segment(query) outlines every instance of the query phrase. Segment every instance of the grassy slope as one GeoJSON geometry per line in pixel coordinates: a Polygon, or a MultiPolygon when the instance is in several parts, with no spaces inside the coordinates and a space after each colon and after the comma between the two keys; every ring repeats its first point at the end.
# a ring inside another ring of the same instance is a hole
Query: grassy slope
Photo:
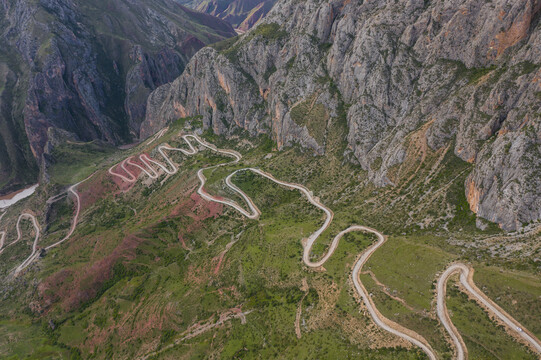
{"type": "Polygon", "coordinates": [[[451,286],[448,290],[449,294],[447,298],[451,319],[461,334],[468,349],[470,358],[475,359],[537,359],[536,355],[530,352],[515,342],[505,331],[502,326],[495,325],[486,314],[479,307],[476,303],[468,299],[466,295],[458,291],[451,286]]]}
{"type": "MultiPolygon", "coordinates": [[[[66,295],[84,291],[98,291],[71,310],[65,304],[49,308],[45,315],[31,317],[37,325],[29,326],[30,317],[17,315],[27,302],[19,299],[41,300],[22,288],[9,291],[8,298],[0,303],[2,330],[9,332],[18,324],[27,337],[23,344],[39,341],[44,346],[88,357],[107,358],[113,356],[132,357],[169,344],[197,322],[215,321],[223,312],[236,307],[252,311],[245,326],[236,319],[160,354],[159,358],[204,357],[221,354],[223,358],[289,357],[308,358],[364,357],[387,359],[422,356],[396,347],[390,336],[374,328],[353,298],[349,276],[355,257],[374,240],[360,234],[351,234],[345,237],[323,272],[307,271],[301,263],[302,248],[299,241],[320,225],[323,217],[299,195],[248,173],[235,176],[234,181],[252,197],[263,213],[259,221],[245,220],[232,209],[223,209],[223,214],[197,222],[197,218],[206,213],[205,207],[179,206],[183,203],[193,204],[189,198],[197,183],[195,173],[198,168],[228,160],[205,152],[193,157],[174,156],[183,171],[159,185],[163,178],[149,185],[139,182],[128,192],[108,195],[84,210],[78,230],[71,241],[47,255],[43,260],[42,271],[34,274],[44,280],[62,268],[70,272],[70,282],[80,287],[74,290],[59,284],[57,293],[66,295]],[[297,306],[303,295],[301,284],[305,277],[311,290],[303,304],[302,339],[296,339],[293,326],[297,306]],[[98,283],[89,268],[113,253],[117,253],[109,275],[98,283]],[[141,241],[135,248],[119,251],[130,233],[141,241]],[[216,269],[219,255],[237,235],[237,241],[226,255],[218,273],[216,269]],[[53,332],[47,324],[50,319],[57,325],[53,332]],[[374,343],[385,348],[378,350],[369,350],[374,343]]],[[[527,268],[521,272],[504,270],[514,267],[514,262],[491,260],[486,253],[451,245],[446,240],[455,236],[474,238],[481,235],[472,225],[472,217],[460,208],[464,201],[458,190],[463,178],[458,178],[448,186],[449,191],[435,198],[433,207],[415,203],[423,194],[415,180],[394,189],[374,189],[369,186],[359,187],[363,172],[333,154],[315,158],[294,148],[265,159],[270,149],[268,141],[263,138],[254,142],[258,147],[237,149],[246,155],[243,164],[269,170],[278,178],[305,184],[336,212],[334,223],[314,249],[314,258],[322,254],[333,235],[350,224],[357,223],[384,229],[391,238],[366,265],[392,294],[404,300],[407,307],[389,297],[365,274],[362,278],[381,311],[394,320],[423,334],[440,354],[448,358],[451,353],[441,328],[433,315],[432,284],[439,272],[453,259],[470,259],[476,269],[475,280],[498,303],[537,334],[539,320],[530,307],[538,303],[539,287],[535,271],[527,268]],[[408,207],[414,206],[414,217],[441,217],[446,202],[455,207],[454,218],[446,220],[450,233],[442,233],[438,224],[421,229],[409,220],[408,207]],[[399,196],[405,187],[413,198],[395,205],[389,200],[399,196]],[[482,265],[488,259],[499,267],[482,265]],[[498,286],[504,280],[506,287],[498,286]]],[[[472,354],[485,354],[482,349],[498,345],[497,349],[511,358],[526,356],[524,350],[493,324],[483,320],[484,313],[474,304],[463,303],[459,295],[450,294],[458,329],[469,339],[480,324],[487,330],[470,344],[472,354]],[[471,310],[479,321],[473,322],[460,318],[460,309],[471,310]]],[[[105,173],[109,165],[131,154],[152,149],[143,144],[134,150],[111,154],[100,166],[100,173],[80,190],[84,193],[99,186],[114,189],[105,173]]],[[[67,229],[70,202],[59,204],[51,220],[51,229],[42,241],[47,242],[67,229]]],[[[450,156],[434,179],[433,187],[449,183],[449,174],[465,166],[450,156]]],[[[209,191],[220,191],[224,170],[209,173],[209,191]]],[[[339,149],[340,130],[333,128],[326,139],[329,146],[339,149]]],[[[181,145],[174,136],[184,124],[178,123],[160,140],[181,145]]],[[[95,166],[91,163],[71,164],[82,176],[95,166]]],[[[419,166],[414,162],[404,165],[402,176],[407,179],[419,166]]],[[[239,141],[211,138],[222,147],[236,147],[239,141]]],[[[3,347],[2,355],[23,353],[11,347],[3,347]]],[[[37,194],[37,198],[19,207],[30,207],[45,195],[37,194]]],[[[8,223],[14,224],[15,208],[8,215],[8,223]]],[[[70,168],[63,168],[61,173],[69,173],[70,168]]]]}

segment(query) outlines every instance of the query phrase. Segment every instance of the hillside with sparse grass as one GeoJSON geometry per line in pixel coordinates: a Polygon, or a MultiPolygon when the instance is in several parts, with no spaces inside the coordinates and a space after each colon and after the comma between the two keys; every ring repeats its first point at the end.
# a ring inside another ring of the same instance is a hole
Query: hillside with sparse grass
{"type": "MultiPolygon", "coordinates": [[[[44,233],[39,243],[42,248],[61,239],[71,225],[74,203],[73,197],[63,197],[43,208],[44,201],[64,187],[65,181],[80,181],[91,171],[97,172],[77,188],[83,207],[74,235],[59,247],[47,251],[17,278],[10,278],[10,270],[28,254],[33,229],[23,222],[23,241],[1,254],[2,294],[0,301],[0,332],[8,336],[0,336],[0,356],[54,355],[64,358],[141,358],[149,354],[155,359],[207,357],[234,358],[315,358],[355,357],[381,359],[420,359],[425,355],[374,326],[352,290],[350,272],[355,259],[374,242],[374,237],[363,233],[348,234],[322,269],[310,270],[303,265],[301,240],[322,225],[322,214],[299,193],[277,185],[250,172],[240,172],[231,181],[250,196],[262,214],[258,220],[249,220],[230,207],[203,200],[197,193],[197,169],[231,161],[206,149],[191,157],[173,152],[171,157],[181,170],[173,176],[160,171],[155,181],[142,174],[132,185],[112,176],[107,170],[127,157],[143,153],[163,162],[157,150],[159,144],[187,148],[180,136],[201,130],[201,119],[185,119],[172,125],[161,139],[126,150],[99,154],[93,163],[61,164],[52,173],[79,175],[69,179],[57,176],[33,197],[8,209],[1,226],[11,230],[20,211],[35,212],[44,233]],[[296,313],[301,305],[300,338],[295,335],[296,313]],[[240,312],[246,314],[243,320],[234,316],[240,312]]],[[[379,189],[371,184],[365,170],[342,160],[345,124],[336,123],[328,129],[327,142],[336,150],[316,157],[299,147],[288,147],[279,152],[267,136],[251,139],[241,132],[227,139],[205,132],[205,141],[241,152],[243,160],[238,164],[206,171],[206,191],[223,198],[230,198],[242,204],[242,199],[223,185],[227,174],[247,166],[259,168],[280,179],[304,184],[335,213],[333,223],[313,248],[311,257],[318,260],[327,251],[330,239],[350,224],[366,224],[388,235],[388,241],[367,263],[366,271],[360,277],[382,315],[424,336],[441,359],[452,358],[453,351],[443,328],[434,315],[434,284],[442,270],[451,262],[464,261],[475,268],[475,283],[539,337],[538,301],[541,291],[537,262],[539,235],[506,234],[493,225],[479,231],[461,188],[468,167],[450,153],[427,153],[424,158],[412,157],[395,177],[396,188],[379,189]],[[434,193],[431,188],[445,189],[434,193]]],[[[535,355],[492,321],[475,302],[469,301],[451,282],[447,295],[452,318],[474,358],[535,359],[535,355]]]]}
{"type": "MultiPolygon", "coordinates": [[[[232,26],[181,6],[185,0],[63,2],[44,0],[30,5],[42,10],[25,14],[24,1],[6,1],[0,14],[16,14],[35,26],[33,38],[18,37],[15,45],[39,56],[34,64],[0,52],[0,106],[11,114],[20,111],[45,127],[38,135],[47,137],[39,166],[19,166],[35,156],[34,140],[9,134],[33,133],[32,122],[0,121],[0,180],[0,184],[15,184],[14,168],[25,176],[41,176],[36,193],[0,210],[0,359],[324,359],[535,360],[541,357],[541,141],[540,0],[451,3],[447,1],[278,0],[266,17],[246,33],[232,37],[232,26]],[[92,124],[92,136],[77,133],[86,129],[82,108],[107,115],[107,122],[92,124]],[[74,120],[67,126],[51,126],[39,114],[74,120]],[[182,74],[172,81],[172,53],[182,59],[182,74]],[[75,93],[97,102],[74,103],[75,93]],[[91,62],[80,54],[100,48],[91,62]],[[67,44],[79,50],[66,57],[67,44]],[[56,27],[45,31],[37,25],[48,23],[56,27]],[[178,55],[189,48],[193,56],[178,55]],[[26,93],[21,86],[33,82],[26,93]]],[[[204,1],[234,11],[251,1],[204,1]]]]}

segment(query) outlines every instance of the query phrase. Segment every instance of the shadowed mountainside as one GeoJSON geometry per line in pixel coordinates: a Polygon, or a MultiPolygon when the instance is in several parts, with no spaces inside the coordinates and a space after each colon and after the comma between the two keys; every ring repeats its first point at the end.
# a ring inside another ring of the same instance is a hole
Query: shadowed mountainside
{"type": "Polygon", "coordinates": [[[203,46],[236,35],[230,24],[210,16],[196,12],[169,0],[150,1],[102,0],[89,2],[77,0],[71,1],[44,0],[39,2],[12,0],[0,4],[1,46],[0,67],[0,193],[8,193],[25,184],[36,181],[39,167],[43,168],[51,149],[51,138],[58,134],[65,138],[81,141],[101,140],[114,144],[124,143],[138,137],[140,123],[144,118],[147,96],[153,89],[178,77],[191,56],[203,46]]]}

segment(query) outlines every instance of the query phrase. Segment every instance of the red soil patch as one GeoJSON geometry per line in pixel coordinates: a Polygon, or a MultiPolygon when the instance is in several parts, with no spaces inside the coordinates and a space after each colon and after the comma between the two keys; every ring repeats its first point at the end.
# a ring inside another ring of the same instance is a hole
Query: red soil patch
{"type": "Polygon", "coordinates": [[[189,199],[187,199],[176,206],[171,213],[171,216],[179,216],[183,215],[191,218],[195,221],[185,228],[181,228],[178,235],[179,240],[184,248],[188,248],[185,240],[186,235],[200,230],[203,226],[203,221],[204,221],[210,218],[217,218],[223,213],[223,205],[218,203],[208,202],[201,198],[196,192],[191,194],[189,199]]]}
{"type": "Polygon", "coordinates": [[[121,338],[123,346],[127,346],[131,343],[138,347],[141,345],[136,342],[142,340],[147,344],[143,345],[142,352],[147,352],[157,345],[153,343],[156,335],[152,333],[167,328],[171,328],[177,331],[180,331],[178,323],[182,322],[182,318],[175,313],[177,313],[176,304],[170,303],[162,305],[160,300],[157,300],[157,296],[151,296],[147,299],[143,299],[145,305],[143,309],[143,302],[141,302],[122,315],[118,322],[114,325],[101,329],[96,326],[91,325],[88,330],[88,335],[82,347],[88,349],[92,354],[96,346],[103,345],[112,334],[121,338]]]}
{"type": "Polygon", "coordinates": [[[203,221],[209,218],[216,218],[222,214],[223,210],[223,204],[212,202],[208,202],[195,192],[193,192],[188,199],[180,203],[175,207],[171,213],[171,216],[175,216],[186,215],[191,217],[198,222],[203,221]]]}
{"type": "Polygon", "coordinates": [[[46,279],[38,286],[38,290],[41,300],[41,305],[45,309],[58,300],[61,304],[62,308],[66,311],[72,311],[76,309],[81,305],[95,297],[105,282],[111,278],[114,264],[122,259],[127,260],[131,260],[135,258],[135,250],[144,240],[134,236],[127,236],[109,255],[94,263],[79,270],[64,270],[52,275],[46,279]],[[70,275],[73,279],[70,281],[65,281],[70,275]]]}
{"type": "Polygon", "coordinates": [[[179,233],[178,238],[181,243],[182,246],[184,250],[190,250],[187,245],[186,242],[183,237],[181,233],[179,233]]]}
{"type": "Polygon", "coordinates": [[[192,212],[197,213],[197,217],[193,219],[200,221],[205,220],[212,217],[217,218],[223,211],[223,204],[218,203],[214,202],[208,202],[202,199],[197,193],[193,193],[190,198],[194,203],[193,207],[191,208],[192,212]]]}
{"type": "Polygon", "coordinates": [[[210,279],[210,275],[212,271],[210,264],[204,264],[199,266],[191,265],[189,266],[184,279],[187,283],[193,283],[191,284],[201,285],[207,283],[210,279]]]}
{"type": "MultiPolygon", "coordinates": [[[[140,161],[140,156],[142,155],[146,155],[147,158],[157,161],[151,157],[148,152],[144,152],[139,155],[132,157],[133,158],[129,161],[132,163],[138,164],[140,166],[146,169],[146,165],[140,161]]],[[[135,170],[131,172],[136,172],[137,176],[143,171],[141,170],[135,166],[127,164],[127,166],[126,166],[130,171],[133,170],[135,170]]]]}
{"type": "MultiPolygon", "coordinates": [[[[114,176],[108,173],[106,174],[112,182],[123,192],[130,190],[136,182],[132,183],[125,181],[118,176],[114,176]]],[[[116,174],[122,175],[130,179],[130,177],[122,168],[119,163],[114,169],[113,167],[113,172],[118,173],[116,174]]],[[[126,168],[130,169],[131,172],[137,179],[142,170],[132,166],[126,165],[126,168]]]]}
{"type": "MultiPolygon", "coordinates": [[[[40,299],[38,308],[47,310],[55,303],[59,303],[65,311],[73,311],[86,302],[96,297],[104,283],[112,277],[113,266],[118,262],[132,260],[136,257],[135,250],[144,240],[134,235],[127,235],[114,249],[111,253],[95,261],[91,258],[89,263],[76,270],[64,269],[50,276],[39,285],[38,290],[40,299]]],[[[223,212],[223,205],[205,201],[197,193],[193,193],[176,206],[170,216],[187,216],[194,220],[191,224],[179,232],[179,240],[186,249],[185,237],[189,234],[200,229],[204,226],[203,221],[210,218],[216,218],[223,212]]],[[[90,206],[99,199],[110,195],[112,183],[105,181],[107,174],[101,174],[90,180],[88,184],[82,185],[79,194],[81,198],[83,207],[90,206]]],[[[105,236],[96,237],[84,241],[70,242],[70,246],[66,250],[66,256],[75,255],[82,250],[81,247],[91,246],[91,242],[111,241],[105,236]]],[[[192,281],[198,282],[206,280],[213,270],[211,266],[206,266],[190,270],[192,281]]]]}
{"type": "MultiPolygon", "coordinates": [[[[132,183],[125,181],[119,177],[107,173],[107,175],[120,189],[123,192],[129,191],[134,185],[137,181],[132,183]]],[[[126,162],[125,166],[137,180],[142,172],[142,170],[136,166],[131,165],[126,162]]],[[[113,172],[126,177],[131,178],[124,170],[121,166],[121,162],[113,168],[113,172]]],[[[130,162],[138,165],[145,169],[146,167],[139,159],[139,154],[131,158],[130,162]]],[[[149,154],[143,151],[140,155],[145,155],[149,158],[151,158],[149,154]]]]}
{"type": "Polygon", "coordinates": [[[85,182],[78,186],[75,190],[78,194],[81,200],[81,211],[86,208],[90,207],[98,200],[107,196],[115,191],[113,185],[110,181],[106,180],[112,176],[107,173],[100,172],[85,182]]]}
{"type": "MultiPolygon", "coordinates": [[[[215,268],[214,273],[214,275],[218,275],[219,273],[220,268],[226,253],[225,251],[221,253],[221,254],[218,258],[218,263],[215,268]]],[[[214,259],[216,259],[215,257],[214,259]]]]}
{"type": "MultiPolygon", "coordinates": [[[[497,57],[503,54],[506,49],[516,44],[528,36],[532,22],[537,14],[541,9],[541,2],[537,1],[538,2],[528,2],[525,7],[522,16],[517,16],[517,18],[506,31],[502,31],[495,36],[498,43],[497,52],[497,57]]],[[[504,17],[500,12],[500,17],[504,17]]]]}

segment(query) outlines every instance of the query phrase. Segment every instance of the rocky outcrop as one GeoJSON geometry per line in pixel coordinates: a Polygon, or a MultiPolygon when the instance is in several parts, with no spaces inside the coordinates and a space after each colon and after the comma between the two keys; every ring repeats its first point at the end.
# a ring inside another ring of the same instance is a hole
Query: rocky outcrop
{"type": "Polygon", "coordinates": [[[238,31],[245,32],[252,28],[262,20],[272,8],[274,6],[275,0],[270,0],[272,1],[267,1],[261,2],[252,8],[244,18],[241,17],[242,21],[236,28],[238,31]]]}
{"type": "MultiPolygon", "coordinates": [[[[273,7],[277,0],[195,0],[189,2],[189,5],[201,12],[215,16],[227,21],[240,31],[247,31],[265,17],[265,16],[273,7]]],[[[182,1],[186,0],[177,0],[182,1]]]]}
{"type": "Polygon", "coordinates": [[[405,161],[407,135],[427,123],[426,142],[433,151],[451,145],[457,157],[473,164],[473,170],[465,184],[465,192],[472,208],[479,216],[498,223],[508,231],[541,218],[540,167],[541,125],[540,78],[541,32],[539,24],[541,1],[533,0],[480,2],[416,1],[407,0],[395,2],[336,0],[326,2],[281,0],[260,24],[228,47],[207,48],[195,55],[180,78],[151,94],[142,133],[147,135],[162,127],[165,122],[183,116],[201,115],[206,126],[221,134],[230,134],[240,127],[252,134],[269,133],[280,147],[296,143],[320,153],[326,151],[325,127],[332,121],[346,121],[348,129],[346,156],[359,163],[374,183],[380,186],[393,185],[387,175],[390,168],[405,161]],[[311,125],[298,119],[306,103],[324,105],[330,121],[322,117],[311,125]]]}
{"type": "Polygon", "coordinates": [[[8,191],[36,175],[35,158],[41,166],[43,150],[48,141],[49,127],[66,130],[82,141],[98,139],[115,144],[125,142],[138,137],[140,125],[145,116],[147,95],[155,88],[173,80],[181,74],[190,57],[203,46],[236,35],[230,25],[216,18],[190,10],[170,0],[136,2],[125,0],[103,1],[18,0],[0,2],[0,23],[2,30],[0,37],[0,85],[0,150],[5,149],[0,156],[1,192],[8,191]]]}

